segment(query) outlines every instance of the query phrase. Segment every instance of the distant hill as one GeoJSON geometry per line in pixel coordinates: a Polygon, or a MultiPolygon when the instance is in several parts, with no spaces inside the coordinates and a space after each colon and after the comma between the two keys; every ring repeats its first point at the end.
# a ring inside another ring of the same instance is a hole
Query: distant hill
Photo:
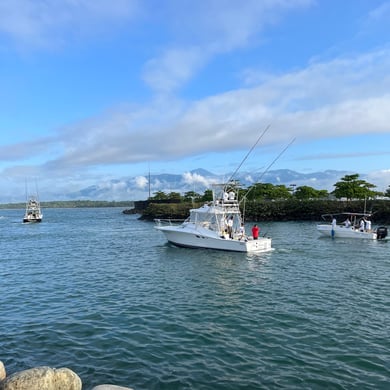
{"type": "MultiPolygon", "coordinates": [[[[249,186],[257,182],[270,183],[275,185],[279,184],[301,186],[305,185],[318,189],[325,189],[329,191],[333,191],[333,185],[340,180],[340,178],[352,172],[329,170],[307,174],[285,169],[269,171],[263,175],[246,172],[239,173],[233,178],[240,182],[243,186],[249,186]]],[[[89,199],[94,200],[139,200],[146,199],[149,194],[148,176],[138,176],[101,182],[83,189],[79,191],[65,194],[65,200],[89,199]]],[[[209,185],[216,182],[223,182],[232,175],[230,174],[221,176],[201,168],[187,172],[180,174],[150,174],[150,192],[152,196],[158,190],[166,193],[175,192],[184,193],[190,191],[202,193],[211,186],[209,185]]]]}

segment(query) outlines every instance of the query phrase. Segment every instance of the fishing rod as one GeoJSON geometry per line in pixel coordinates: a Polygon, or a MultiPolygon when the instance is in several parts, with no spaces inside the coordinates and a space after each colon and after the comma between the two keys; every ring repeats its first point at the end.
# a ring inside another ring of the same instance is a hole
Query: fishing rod
{"type": "Polygon", "coordinates": [[[266,133],[270,127],[271,125],[269,124],[263,131],[258,138],[255,143],[250,149],[247,153],[246,155],[229,179],[226,183],[232,182],[232,181],[234,177],[240,169],[243,164],[246,160],[253,150],[257,145],[261,139],[266,133]]]}
{"type": "MultiPolygon", "coordinates": [[[[290,142],[278,155],[268,166],[262,173],[258,179],[259,182],[261,179],[270,169],[276,162],[285,152],[291,145],[295,142],[296,138],[293,138],[290,142]]],[[[241,203],[241,202],[246,200],[247,197],[250,192],[254,187],[252,186],[245,195],[240,201],[240,205],[241,203]]]]}

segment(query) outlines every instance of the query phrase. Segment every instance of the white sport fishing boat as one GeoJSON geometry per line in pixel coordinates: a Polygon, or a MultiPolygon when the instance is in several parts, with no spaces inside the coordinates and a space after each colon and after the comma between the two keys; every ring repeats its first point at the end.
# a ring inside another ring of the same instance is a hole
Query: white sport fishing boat
{"type": "Polygon", "coordinates": [[[238,188],[236,183],[232,182],[228,184],[216,184],[212,186],[213,200],[209,204],[205,204],[199,208],[189,210],[190,214],[187,220],[180,224],[173,224],[171,220],[155,219],[156,224],[155,228],[163,233],[169,242],[177,246],[192,248],[202,248],[241,252],[268,252],[274,250],[271,246],[272,239],[268,237],[259,237],[255,239],[251,236],[247,236],[243,228],[243,222],[239,206],[238,193],[238,188]]]}
{"type": "Polygon", "coordinates": [[[329,214],[325,214],[321,217],[329,223],[317,224],[317,231],[323,236],[335,238],[353,238],[358,239],[381,240],[388,239],[388,227],[382,226],[375,228],[371,228],[371,220],[372,214],[368,213],[357,213],[343,212],[345,213],[329,214]]]}
{"type": "Polygon", "coordinates": [[[34,196],[30,196],[26,204],[26,208],[25,213],[23,220],[24,223],[34,223],[41,222],[43,217],[43,216],[38,198],[34,196]]]}

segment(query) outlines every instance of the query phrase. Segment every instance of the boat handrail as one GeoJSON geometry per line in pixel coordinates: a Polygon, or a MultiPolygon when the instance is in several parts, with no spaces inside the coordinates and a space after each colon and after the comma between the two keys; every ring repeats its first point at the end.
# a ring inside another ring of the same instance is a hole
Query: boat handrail
{"type": "Polygon", "coordinates": [[[174,225],[180,223],[182,223],[187,220],[185,219],[175,219],[165,218],[159,219],[161,218],[156,218],[154,219],[155,223],[159,226],[168,225],[174,225]]]}

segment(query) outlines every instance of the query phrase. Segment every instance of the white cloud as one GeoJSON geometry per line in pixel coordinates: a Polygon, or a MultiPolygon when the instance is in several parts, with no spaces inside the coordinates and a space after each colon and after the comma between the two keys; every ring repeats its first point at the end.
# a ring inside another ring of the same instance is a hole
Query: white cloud
{"type": "Polygon", "coordinates": [[[35,47],[52,48],[63,44],[73,37],[80,35],[88,35],[101,31],[109,31],[114,28],[120,23],[127,21],[137,12],[137,0],[62,0],[1,0],[0,5],[0,33],[12,38],[18,45],[26,47],[35,47]]]}
{"type": "Polygon", "coordinates": [[[45,170],[70,169],[95,166],[103,164],[113,164],[175,160],[185,157],[214,152],[226,152],[239,149],[248,150],[261,130],[270,123],[272,127],[262,142],[262,146],[286,144],[294,137],[298,138],[297,142],[355,135],[389,133],[390,113],[390,78],[387,71],[390,67],[390,50],[382,49],[361,56],[342,58],[326,63],[311,64],[308,68],[286,74],[279,77],[275,76],[260,85],[205,98],[194,102],[181,102],[175,99],[156,100],[145,106],[123,106],[98,117],[65,127],[54,137],[35,140],[31,143],[9,145],[1,151],[2,160],[11,160],[13,153],[16,159],[28,148],[30,157],[54,150],[58,153],[45,164],[45,170]]]}
{"type": "Polygon", "coordinates": [[[218,55],[230,52],[247,46],[251,44],[258,44],[255,39],[265,26],[274,23],[287,11],[307,7],[313,4],[313,0],[265,0],[261,1],[255,0],[246,0],[245,5],[240,1],[210,0],[206,2],[199,1],[187,2],[173,2],[164,15],[173,22],[171,27],[175,33],[175,40],[162,49],[160,54],[149,60],[144,71],[144,79],[148,85],[158,92],[172,92],[185,83],[206,64],[218,55]]]}
{"type": "MultiPolygon", "coordinates": [[[[193,101],[180,101],[170,96],[154,100],[143,106],[123,106],[99,116],[65,127],[54,136],[0,148],[0,159],[9,161],[21,158],[27,149],[29,157],[48,155],[52,158],[40,167],[36,165],[33,170],[47,174],[70,173],[76,169],[85,170],[101,165],[157,161],[173,161],[180,158],[213,152],[227,152],[238,149],[248,149],[265,126],[271,122],[271,130],[261,145],[276,145],[290,141],[295,136],[300,141],[361,134],[388,134],[390,119],[390,75],[390,49],[385,46],[364,54],[341,57],[328,61],[311,61],[307,67],[282,74],[265,74],[263,69],[246,69],[245,74],[250,75],[243,88],[193,101]]],[[[250,45],[267,24],[276,20],[287,10],[311,5],[312,1],[261,1],[253,0],[246,3],[213,1],[188,3],[176,2],[170,3],[172,9],[163,12],[172,21],[176,39],[161,48],[160,54],[150,59],[145,66],[144,79],[159,92],[172,92],[184,84],[215,56],[250,45]],[[173,7],[179,16],[173,22],[173,7]]],[[[46,46],[65,39],[71,28],[86,34],[90,28],[95,31],[128,21],[134,16],[137,5],[135,1],[82,0],[46,1],[13,0],[0,2],[0,33],[7,34],[19,42],[46,46]]],[[[388,3],[371,14],[371,18],[386,16],[388,3]]],[[[187,175],[184,180],[202,182],[202,177],[187,175]]],[[[17,168],[8,167],[4,172],[24,171],[21,163],[17,168]]],[[[145,185],[145,181],[139,178],[139,186],[145,185]]],[[[153,183],[157,187],[162,183],[153,183]]]]}
{"type": "Polygon", "coordinates": [[[199,70],[206,61],[208,56],[201,48],[197,47],[187,48],[189,47],[181,49],[177,48],[169,50],[165,50],[163,54],[158,58],[151,59],[146,64],[143,77],[145,81],[151,88],[160,92],[170,92],[181,86],[191,78],[195,72],[199,70]]]}
{"type": "Polygon", "coordinates": [[[387,23],[390,21],[390,3],[389,1],[385,1],[378,7],[374,9],[370,12],[368,16],[368,20],[374,23],[378,23],[378,21],[383,21],[387,23]]]}
{"type": "Polygon", "coordinates": [[[142,176],[138,176],[134,179],[136,187],[139,189],[145,189],[148,184],[148,179],[146,177],[142,176]]]}
{"type": "Polygon", "coordinates": [[[364,180],[368,181],[370,183],[374,184],[378,187],[374,189],[377,191],[384,192],[390,187],[390,169],[382,169],[384,170],[379,170],[373,171],[364,176],[364,180]]]}
{"type": "Polygon", "coordinates": [[[252,175],[248,175],[245,177],[245,181],[246,180],[251,183],[255,183],[255,181],[252,175]]]}
{"type": "Polygon", "coordinates": [[[201,185],[207,187],[212,183],[216,181],[215,180],[208,178],[196,173],[186,172],[183,175],[183,182],[189,185],[201,185]]]}

